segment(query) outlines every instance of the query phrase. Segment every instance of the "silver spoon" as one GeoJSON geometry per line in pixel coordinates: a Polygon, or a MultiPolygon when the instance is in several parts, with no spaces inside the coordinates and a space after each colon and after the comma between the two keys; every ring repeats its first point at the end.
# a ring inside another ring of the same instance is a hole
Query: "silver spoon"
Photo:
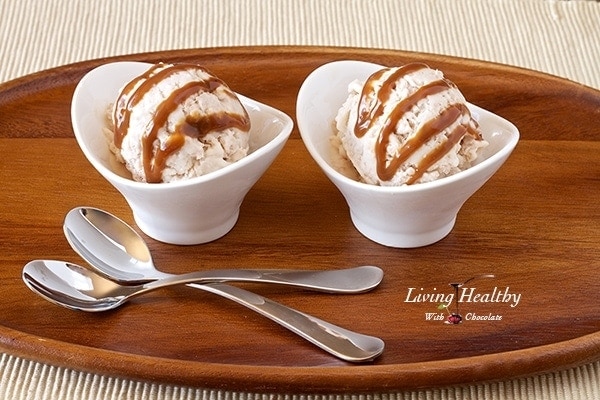
{"type": "MultiPolygon", "coordinates": [[[[65,219],[64,228],[65,234],[72,247],[97,271],[111,280],[122,279],[121,283],[126,285],[174,277],[159,271],[154,267],[149,249],[143,239],[128,224],[107,212],[94,208],[79,207],[68,213],[65,219]]],[[[336,356],[349,361],[364,361],[373,359],[383,351],[384,343],[380,339],[355,333],[335,326],[242,289],[225,285],[201,284],[191,285],[237,302],[269,318],[336,356]],[[350,340],[355,334],[360,336],[350,340]]],[[[351,275],[360,272],[360,276],[346,278],[346,271],[340,271],[341,276],[336,275],[334,271],[325,271],[329,282],[321,285],[329,292],[357,293],[369,290],[378,285],[384,274],[378,267],[362,267],[354,270],[351,275]]],[[[293,275],[286,277],[290,284],[293,275]]],[[[305,274],[315,272],[299,271],[305,274]]],[[[283,283],[279,279],[276,283],[283,283]]]]}
{"type": "MultiPolygon", "coordinates": [[[[138,285],[122,285],[80,266],[66,262],[49,260],[34,260],[24,266],[22,276],[25,284],[33,291],[53,303],[72,309],[91,312],[105,311],[118,307],[133,297],[160,288],[195,280],[194,273],[159,280],[138,285]]],[[[216,283],[199,285],[205,290],[235,301],[275,321],[328,352],[346,361],[359,362],[372,360],[383,352],[384,343],[381,339],[350,331],[314,317],[287,307],[246,290],[223,284],[216,283]]]]}
{"type": "MultiPolygon", "coordinates": [[[[138,284],[166,278],[172,278],[177,275],[162,272],[156,269],[149,250],[144,240],[133,228],[117,217],[100,209],[85,207],[78,207],[67,213],[64,223],[64,233],[72,248],[99,273],[110,279],[123,284],[138,284]]],[[[347,269],[318,271],[308,270],[246,270],[238,269],[197,271],[194,281],[198,283],[233,281],[271,283],[295,286],[317,291],[336,293],[359,293],[368,291],[376,287],[383,279],[383,270],[374,266],[363,266],[347,269]]]]}

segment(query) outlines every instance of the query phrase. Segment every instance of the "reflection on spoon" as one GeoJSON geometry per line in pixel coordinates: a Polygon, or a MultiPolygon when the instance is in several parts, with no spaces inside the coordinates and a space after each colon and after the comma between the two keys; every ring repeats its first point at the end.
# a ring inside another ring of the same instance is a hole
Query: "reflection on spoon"
{"type": "MultiPolygon", "coordinates": [[[[114,309],[135,296],[163,287],[187,282],[194,279],[194,273],[164,279],[135,286],[118,284],[80,266],[60,261],[42,260],[34,260],[25,265],[22,275],[25,284],[34,292],[54,303],[72,309],[91,312],[104,311],[114,309]]],[[[384,342],[378,338],[350,331],[314,317],[292,309],[258,295],[236,287],[216,283],[199,285],[197,287],[235,301],[275,321],[326,351],[346,361],[357,362],[372,360],[383,352],[384,342]]]]}

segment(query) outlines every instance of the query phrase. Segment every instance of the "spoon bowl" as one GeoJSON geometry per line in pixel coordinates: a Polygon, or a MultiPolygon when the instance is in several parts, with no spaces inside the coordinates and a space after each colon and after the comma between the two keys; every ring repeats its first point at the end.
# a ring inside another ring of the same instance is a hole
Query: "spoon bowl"
{"type": "MultiPolygon", "coordinates": [[[[117,217],[100,209],[87,207],[77,207],[66,214],[64,225],[65,235],[72,248],[99,273],[110,279],[125,285],[136,285],[158,280],[174,278],[178,275],[168,274],[157,270],[153,263],[151,254],[144,240],[133,228],[117,217]]],[[[374,266],[362,266],[356,268],[320,271],[306,270],[242,270],[238,269],[220,270],[210,270],[196,273],[194,281],[203,283],[232,281],[245,282],[275,283],[332,293],[362,293],[375,288],[383,279],[383,270],[374,266]]]]}
{"type": "MultiPolygon", "coordinates": [[[[152,290],[195,280],[194,273],[159,280],[138,285],[121,285],[83,267],[67,262],[48,260],[34,260],[24,266],[22,276],[25,283],[32,291],[53,303],[70,309],[91,312],[99,312],[115,309],[134,297],[152,290]]],[[[235,287],[216,283],[212,284],[198,285],[197,287],[235,301],[275,321],[326,351],[342,359],[353,362],[370,361],[382,353],[384,348],[384,342],[378,338],[350,331],[287,307],[258,295],[235,287]]]]}
{"type": "Polygon", "coordinates": [[[124,287],[84,268],[75,264],[60,261],[48,260],[35,260],[26,264],[22,272],[23,282],[33,291],[55,304],[71,309],[93,312],[106,311],[117,307],[125,301],[128,294],[135,294],[137,287],[124,287]]]}

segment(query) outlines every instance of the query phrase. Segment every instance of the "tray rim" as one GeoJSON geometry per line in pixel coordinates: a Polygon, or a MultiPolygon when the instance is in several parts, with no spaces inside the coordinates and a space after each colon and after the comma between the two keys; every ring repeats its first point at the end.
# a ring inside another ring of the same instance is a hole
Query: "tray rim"
{"type": "MultiPolygon", "coordinates": [[[[90,372],[188,385],[195,383],[208,388],[243,390],[258,392],[330,393],[388,391],[463,384],[493,380],[500,374],[503,379],[516,378],[584,364],[600,360],[600,331],[565,341],[518,350],[448,360],[386,365],[356,365],[337,367],[297,367],[253,366],[196,362],[117,352],[43,338],[11,329],[0,324],[0,349],[25,358],[70,368],[83,369],[90,372]],[[144,366],[132,373],[128,362],[136,362],[144,366]],[[160,372],[153,368],[157,363],[167,364],[172,368],[161,368],[160,372]],[[75,356],[79,356],[76,368],[71,362],[75,356]],[[259,378],[266,378],[262,384],[259,378]]],[[[56,67],[0,83],[0,92],[10,93],[14,89],[28,88],[35,92],[37,82],[49,81],[55,84],[74,83],[73,79],[100,64],[121,60],[136,60],[145,61],[161,58],[185,57],[195,52],[212,53],[224,57],[230,54],[245,54],[250,56],[272,52],[314,55],[316,53],[344,56],[351,52],[362,55],[386,54],[401,57],[416,56],[454,63],[466,62],[508,72],[525,74],[531,77],[570,86],[591,96],[600,97],[600,91],[572,81],[546,73],[504,64],[452,56],[398,50],[319,46],[238,46],[156,51],[93,59],[56,67]]]]}
{"type": "Polygon", "coordinates": [[[203,388],[214,389],[242,390],[260,393],[276,393],[287,392],[312,394],[319,393],[363,393],[411,390],[497,381],[500,374],[503,380],[515,379],[555,371],[560,371],[600,360],[600,331],[569,340],[523,349],[455,359],[387,365],[375,365],[363,364],[338,367],[322,366],[308,367],[253,366],[230,364],[220,364],[169,359],[152,356],[124,353],[44,338],[14,330],[0,325],[0,348],[15,355],[35,361],[72,369],[81,369],[89,372],[141,380],[158,381],[173,384],[189,385],[194,382],[203,388]],[[134,361],[139,368],[133,372],[128,366],[134,361]],[[79,356],[76,368],[70,361],[79,356]],[[161,363],[160,371],[154,367],[161,363]],[[539,368],[540,363],[546,367],[539,368]],[[266,380],[259,384],[261,378],[266,380]]]}
{"type": "Polygon", "coordinates": [[[364,55],[379,53],[403,57],[414,55],[434,60],[441,60],[454,63],[467,62],[474,65],[491,66],[495,69],[522,73],[546,80],[551,80],[571,85],[590,92],[591,95],[600,95],[600,90],[572,80],[545,72],[510,64],[473,58],[435,53],[395,49],[339,46],[303,45],[275,45],[207,47],[150,51],[93,58],[57,66],[17,77],[4,82],[0,82],[0,91],[6,92],[18,87],[26,86],[39,79],[46,80],[66,81],[72,83],[70,79],[72,74],[77,76],[88,71],[101,64],[118,61],[152,61],[166,56],[170,58],[185,57],[190,53],[199,51],[225,56],[229,54],[246,54],[250,56],[272,52],[297,54],[301,53],[313,55],[322,52],[339,55],[347,59],[349,53],[364,55]]]}

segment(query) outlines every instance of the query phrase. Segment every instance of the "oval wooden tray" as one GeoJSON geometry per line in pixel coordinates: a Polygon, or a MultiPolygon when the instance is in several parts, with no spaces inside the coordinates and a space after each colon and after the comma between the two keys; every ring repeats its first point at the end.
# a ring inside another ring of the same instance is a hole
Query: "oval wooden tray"
{"type": "Polygon", "coordinates": [[[583,86],[536,72],[478,61],[396,51],[305,47],[256,47],[185,50],[113,58],[147,61],[195,62],[205,65],[238,92],[294,115],[296,94],[302,81],[314,68],[329,61],[349,58],[393,65],[419,60],[444,71],[462,90],[469,101],[509,119],[519,127],[523,138],[504,167],[465,205],[451,234],[439,243],[419,249],[404,250],[382,247],[362,237],[352,226],[344,200],[311,159],[296,130],[278,159],[245,199],[238,224],[226,237],[206,245],[181,247],[149,241],[157,265],[169,273],[224,267],[328,269],[365,264],[380,265],[386,273],[382,285],[370,294],[340,296],[254,285],[245,287],[336,324],[382,338],[387,343],[385,353],[373,363],[355,366],[335,359],[277,325],[233,303],[190,288],[179,287],[148,294],[115,311],[99,315],[75,312],[50,304],[29,291],[21,281],[21,267],[32,258],[54,258],[79,262],[62,235],[62,219],[69,209],[80,204],[105,208],[133,224],[130,212],[121,196],[93,170],[77,147],[70,125],[70,100],[75,85],[84,73],[107,60],[94,60],[37,73],[0,85],[0,222],[0,276],[4,285],[0,297],[0,346],[3,351],[44,362],[105,374],[212,388],[264,392],[330,393],[386,391],[510,378],[567,367],[600,359],[600,322],[598,266],[600,262],[600,132],[600,92],[583,86]],[[444,314],[437,302],[422,301],[426,295],[452,293],[451,285],[485,273],[495,274],[494,279],[475,279],[463,287],[474,297],[464,297],[459,310],[466,320],[458,326],[426,317],[444,314]],[[496,320],[478,320],[473,317],[495,316],[496,320]],[[474,303],[476,294],[487,295],[474,303]]]}

